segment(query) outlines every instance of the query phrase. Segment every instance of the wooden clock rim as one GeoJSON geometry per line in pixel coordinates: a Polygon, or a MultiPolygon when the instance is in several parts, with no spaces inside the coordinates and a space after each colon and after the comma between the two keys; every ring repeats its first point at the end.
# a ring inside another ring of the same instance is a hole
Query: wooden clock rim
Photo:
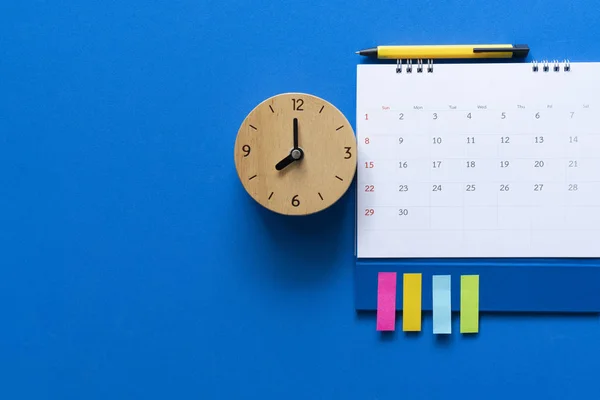
{"type": "Polygon", "coordinates": [[[358,153],[357,142],[355,131],[345,114],[331,102],[317,95],[305,92],[297,91],[289,91],[272,95],[264,99],[258,103],[248,112],[245,115],[237,130],[234,140],[234,162],[238,178],[245,192],[258,204],[262,207],[270,211],[280,215],[292,217],[299,217],[317,214],[330,208],[336,204],[350,189],[356,175],[358,153]],[[342,117],[350,130],[353,140],[356,157],[354,157],[352,162],[353,166],[352,173],[345,188],[338,197],[326,206],[310,212],[302,213],[287,213],[276,208],[272,208],[263,203],[256,197],[249,193],[248,189],[244,183],[242,173],[236,158],[236,144],[240,135],[245,127],[248,117],[272,100],[292,95],[309,97],[320,102],[326,106],[331,107],[338,115],[342,117]]]}

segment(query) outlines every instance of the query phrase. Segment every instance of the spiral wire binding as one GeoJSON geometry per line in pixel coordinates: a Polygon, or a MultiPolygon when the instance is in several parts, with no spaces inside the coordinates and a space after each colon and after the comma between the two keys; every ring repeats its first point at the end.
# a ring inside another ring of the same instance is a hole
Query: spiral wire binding
{"type": "MultiPolygon", "coordinates": [[[[422,58],[415,61],[417,65],[416,68],[416,73],[424,73],[424,64],[422,58]]],[[[413,73],[413,59],[407,59],[406,64],[405,73],[413,73]]],[[[433,59],[428,59],[427,62],[426,73],[433,73],[433,59]]],[[[396,73],[402,73],[403,69],[403,64],[401,59],[397,59],[396,73]]]]}
{"type": "MultiPolygon", "coordinates": [[[[543,72],[547,72],[551,71],[557,72],[561,72],[561,62],[556,59],[551,62],[545,59],[539,62],[536,60],[532,60],[532,71],[537,73],[540,69],[540,64],[543,72]]],[[[413,59],[406,59],[405,73],[413,73],[413,59]]],[[[422,59],[418,59],[416,62],[416,73],[424,73],[424,64],[422,59]]],[[[562,63],[562,69],[565,73],[571,71],[570,59],[565,59],[562,63]]],[[[426,73],[433,73],[433,59],[427,59],[426,73]]],[[[403,61],[397,58],[396,73],[403,73],[403,61]]]]}
{"type": "MultiPolygon", "coordinates": [[[[540,69],[540,63],[543,72],[548,72],[551,70],[550,66],[550,62],[547,60],[543,60],[539,62],[536,60],[532,60],[532,71],[537,73],[540,69]]],[[[565,73],[571,71],[571,67],[570,60],[566,59],[562,62],[562,69],[565,73]]],[[[561,63],[556,59],[552,61],[552,71],[557,72],[561,72],[561,63]]]]}

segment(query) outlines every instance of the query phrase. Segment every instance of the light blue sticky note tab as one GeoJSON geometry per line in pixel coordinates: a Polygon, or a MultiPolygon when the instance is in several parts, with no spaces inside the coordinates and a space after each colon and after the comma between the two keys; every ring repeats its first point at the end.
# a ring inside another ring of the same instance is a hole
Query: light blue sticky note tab
{"type": "Polygon", "coordinates": [[[433,334],[451,334],[451,275],[435,275],[432,277],[433,309],[433,334]]]}

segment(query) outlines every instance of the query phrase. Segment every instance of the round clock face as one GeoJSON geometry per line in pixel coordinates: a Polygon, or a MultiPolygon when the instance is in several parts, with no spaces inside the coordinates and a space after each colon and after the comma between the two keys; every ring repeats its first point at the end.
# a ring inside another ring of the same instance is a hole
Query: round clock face
{"type": "Polygon", "coordinates": [[[288,215],[306,215],[320,211],[334,204],[348,189],[356,173],[356,139],[351,125],[342,113],[330,103],[313,95],[301,93],[285,93],[267,99],[254,108],[241,124],[235,143],[234,157],[238,176],[247,192],[261,205],[277,213],[288,215]]]}

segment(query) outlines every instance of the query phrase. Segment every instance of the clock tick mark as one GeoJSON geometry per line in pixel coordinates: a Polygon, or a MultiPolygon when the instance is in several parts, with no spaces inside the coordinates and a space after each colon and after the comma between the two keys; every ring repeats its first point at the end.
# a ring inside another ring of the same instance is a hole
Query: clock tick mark
{"type": "Polygon", "coordinates": [[[270,104],[269,107],[272,113],[274,113],[274,110],[270,104]]]}
{"type": "Polygon", "coordinates": [[[257,128],[252,125],[249,125],[252,129],[257,130],[257,128]]]}
{"type": "Polygon", "coordinates": [[[343,125],[339,127],[335,130],[338,131],[344,127],[344,125],[343,125]]]}
{"type": "Polygon", "coordinates": [[[272,197],[274,193],[275,192],[271,192],[270,197],[269,195],[268,199],[269,201],[272,197]]]}
{"type": "Polygon", "coordinates": [[[335,177],[341,181],[342,181],[344,180],[340,177],[336,175],[335,177]]]}
{"type": "Polygon", "coordinates": [[[319,113],[321,113],[323,111],[324,107],[324,105],[323,105],[320,110],[319,113]]]}
{"type": "Polygon", "coordinates": [[[253,179],[258,176],[256,174],[252,176],[248,179],[251,180],[253,179]]]}
{"type": "Polygon", "coordinates": [[[323,197],[319,191],[318,194],[321,200],[324,200],[323,197]]]}

